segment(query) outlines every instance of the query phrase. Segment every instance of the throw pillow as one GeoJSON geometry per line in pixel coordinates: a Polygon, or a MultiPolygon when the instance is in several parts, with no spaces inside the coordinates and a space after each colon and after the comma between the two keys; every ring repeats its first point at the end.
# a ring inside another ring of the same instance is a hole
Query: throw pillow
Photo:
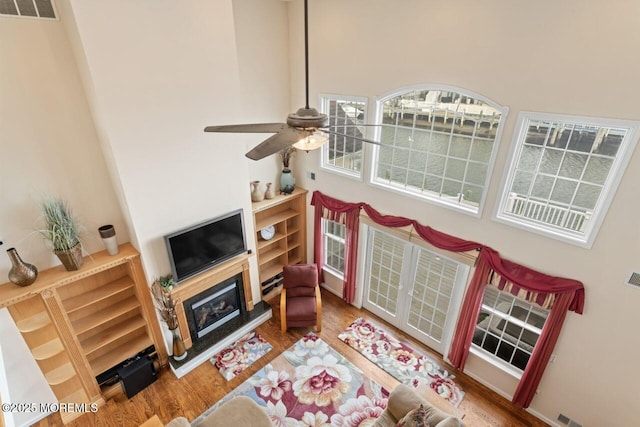
{"type": "Polygon", "coordinates": [[[412,410],[405,415],[396,425],[396,427],[429,427],[427,420],[427,414],[425,409],[422,404],[417,408],[412,410]]]}

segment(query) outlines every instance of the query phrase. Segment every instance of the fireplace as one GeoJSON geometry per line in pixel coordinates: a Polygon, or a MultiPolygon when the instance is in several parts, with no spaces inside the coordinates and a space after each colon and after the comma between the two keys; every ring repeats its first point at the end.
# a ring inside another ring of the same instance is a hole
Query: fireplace
{"type": "Polygon", "coordinates": [[[201,339],[230,321],[240,316],[245,310],[245,306],[242,274],[238,274],[184,301],[183,304],[192,341],[195,342],[201,339]]]}
{"type": "Polygon", "coordinates": [[[175,307],[180,333],[188,351],[185,359],[177,361],[170,356],[169,361],[172,370],[179,378],[205,362],[231,344],[241,338],[272,317],[271,307],[263,301],[253,304],[251,279],[249,273],[249,258],[252,254],[245,254],[233,258],[207,271],[198,274],[179,283],[172,291],[175,298],[182,302],[175,307]]]}

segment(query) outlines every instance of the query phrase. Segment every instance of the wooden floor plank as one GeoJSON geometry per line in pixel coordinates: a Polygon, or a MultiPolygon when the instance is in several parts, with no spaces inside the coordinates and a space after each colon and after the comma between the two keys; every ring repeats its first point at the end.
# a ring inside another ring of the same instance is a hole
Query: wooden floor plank
{"type": "MultiPolygon", "coordinates": [[[[270,301],[273,308],[273,318],[256,330],[273,345],[273,349],[247,369],[230,381],[226,381],[212,363],[204,363],[179,380],[169,369],[162,370],[157,381],[130,399],[123,395],[111,399],[94,414],[89,413],[71,422],[68,426],[138,426],[155,415],[165,424],[175,417],[183,416],[191,421],[232,390],[292,345],[311,329],[297,328],[281,333],[280,326],[278,299],[270,301]]],[[[389,390],[399,382],[376,366],[354,349],[337,338],[357,317],[368,317],[377,323],[385,326],[388,330],[431,356],[451,372],[456,370],[442,360],[441,356],[367,311],[346,304],[339,298],[323,289],[323,325],[320,337],[362,370],[371,378],[389,390]]],[[[466,375],[456,372],[456,382],[466,394],[459,408],[465,413],[464,421],[470,427],[519,426],[543,427],[548,425],[526,412],[514,406],[510,402],[466,375]]],[[[34,425],[41,427],[63,427],[62,421],[59,414],[52,414],[34,425]]]]}

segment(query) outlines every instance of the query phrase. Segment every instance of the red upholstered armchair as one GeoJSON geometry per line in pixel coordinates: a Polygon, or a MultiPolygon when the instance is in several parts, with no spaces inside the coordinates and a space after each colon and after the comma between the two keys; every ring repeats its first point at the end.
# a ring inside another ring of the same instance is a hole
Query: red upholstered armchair
{"type": "Polygon", "coordinates": [[[281,317],[281,329],[284,333],[289,327],[299,327],[315,325],[317,332],[321,331],[322,310],[320,288],[318,284],[318,272],[316,264],[299,264],[297,265],[286,265],[283,269],[283,287],[281,293],[280,311],[281,317]]]}

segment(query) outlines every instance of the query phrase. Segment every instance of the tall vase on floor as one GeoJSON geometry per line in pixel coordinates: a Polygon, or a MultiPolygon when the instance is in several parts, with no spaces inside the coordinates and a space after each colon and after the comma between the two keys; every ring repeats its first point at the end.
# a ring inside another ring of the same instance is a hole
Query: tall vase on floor
{"type": "Polygon", "coordinates": [[[185,347],[184,343],[180,335],[179,327],[175,327],[175,328],[171,330],[173,341],[172,348],[173,358],[177,361],[181,361],[187,357],[187,351],[185,347]]]}

